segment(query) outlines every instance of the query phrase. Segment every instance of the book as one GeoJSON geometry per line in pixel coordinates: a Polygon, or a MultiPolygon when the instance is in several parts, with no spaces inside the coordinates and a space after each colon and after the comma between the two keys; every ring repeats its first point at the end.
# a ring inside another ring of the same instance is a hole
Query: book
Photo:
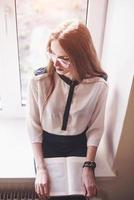
{"type": "Polygon", "coordinates": [[[86,157],[78,157],[72,156],[70,157],[64,157],[48,158],[44,158],[44,161],[47,167],[49,176],[50,184],[50,196],[55,196],[74,195],[84,195],[84,191],[82,181],[82,168],[83,164],[86,159],[86,157]]]}

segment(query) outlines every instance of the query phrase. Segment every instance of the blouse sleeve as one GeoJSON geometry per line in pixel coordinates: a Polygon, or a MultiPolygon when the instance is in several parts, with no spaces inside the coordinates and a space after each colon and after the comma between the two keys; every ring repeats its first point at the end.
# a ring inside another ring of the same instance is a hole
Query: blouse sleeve
{"type": "Polygon", "coordinates": [[[37,84],[33,77],[29,80],[27,94],[28,94],[27,99],[27,109],[26,118],[26,122],[28,133],[30,137],[30,139],[32,143],[36,143],[37,142],[42,143],[42,129],[40,121],[40,117],[38,103],[38,95],[37,84]]]}
{"type": "Polygon", "coordinates": [[[104,83],[103,82],[103,87],[101,88],[101,92],[99,96],[93,113],[88,125],[88,128],[86,133],[87,137],[87,146],[98,146],[104,130],[104,126],[105,112],[106,103],[108,91],[108,85],[104,83]]]}

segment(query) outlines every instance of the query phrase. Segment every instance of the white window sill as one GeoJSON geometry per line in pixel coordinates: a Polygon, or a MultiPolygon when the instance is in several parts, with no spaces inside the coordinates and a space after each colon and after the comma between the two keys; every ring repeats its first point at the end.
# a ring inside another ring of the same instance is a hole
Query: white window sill
{"type": "Polygon", "coordinates": [[[33,159],[32,151],[29,140],[28,135],[26,130],[25,121],[24,119],[17,119],[15,120],[1,120],[0,127],[0,178],[29,178],[34,176],[33,159]]]}
{"type": "MultiPolygon", "coordinates": [[[[33,160],[33,155],[30,142],[29,137],[27,133],[25,121],[24,119],[9,120],[5,119],[7,120],[0,120],[0,172],[0,179],[2,178],[6,179],[7,178],[26,178],[30,179],[35,177],[34,167],[33,160]]],[[[104,157],[98,153],[96,158],[97,166],[96,171],[95,169],[96,177],[99,178],[110,178],[115,177],[115,175],[104,157]]]]}

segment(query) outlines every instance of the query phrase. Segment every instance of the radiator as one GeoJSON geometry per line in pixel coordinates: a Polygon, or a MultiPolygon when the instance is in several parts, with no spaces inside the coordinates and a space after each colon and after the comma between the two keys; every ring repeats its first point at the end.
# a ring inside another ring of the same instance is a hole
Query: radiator
{"type": "MultiPolygon", "coordinates": [[[[34,191],[18,191],[12,190],[14,191],[0,191],[0,200],[39,200],[38,196],[37,195],[34,191]]],[[[94,198],[91,198],[91,200],[103,200],[101,199],[96,197],[92,197],[94,198]]]]}
{"type": "MultiPolygon", "coordinates": [[[[0,194],[0,200],[39,200],[39,198],[38,198],[36,193],[32,191],[31,192],[29,191],[1,191],[0,194]]],[[[96,197],[92,197],[94,198],[91,198],[91,200],[103,200],[101,199],[96,197]]]]}
{"type": "Polygon", "coordinates": [[[14,191],[0,191],[0,200],[37,200],[38,198],[35,192],[31,191],[18,191],[12,190],[14,191]]]}
{"type": "Polygon", "coordinates": [[[34,179],[21,178],[17,179],[13,178],[5,179],[0,179],[0,200],[38,200],[38,197],[34,190],[34,179]]]}

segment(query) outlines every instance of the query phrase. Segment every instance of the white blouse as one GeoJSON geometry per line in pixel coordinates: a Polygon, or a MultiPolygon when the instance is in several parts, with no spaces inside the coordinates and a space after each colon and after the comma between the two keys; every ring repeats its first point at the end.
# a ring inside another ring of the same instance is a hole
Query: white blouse
{"type": "Polygon", "coordinates": [[[62,135],[77,135],[83,132],[87,128],[86,134],[87,138],[87,146],[98,146],[104,130],[104,126],[105,112],[106,102],[108,91],[108,83],[101,77],[96,77],[92,78],[84,79],[79,83],[72,81],[68,78],[60,75],[55,72],[54,78],[55,80],[55,87],[46,105],[45,103],[45,99],[47,96],[51,84],[49,75],[46,73],[38,73],[30,78],[28,86],[27,112],[26,122],[29,135],[32,143],[38,142],[42,144],[42,138],[43,130],[53,134],[62,135]]]}

